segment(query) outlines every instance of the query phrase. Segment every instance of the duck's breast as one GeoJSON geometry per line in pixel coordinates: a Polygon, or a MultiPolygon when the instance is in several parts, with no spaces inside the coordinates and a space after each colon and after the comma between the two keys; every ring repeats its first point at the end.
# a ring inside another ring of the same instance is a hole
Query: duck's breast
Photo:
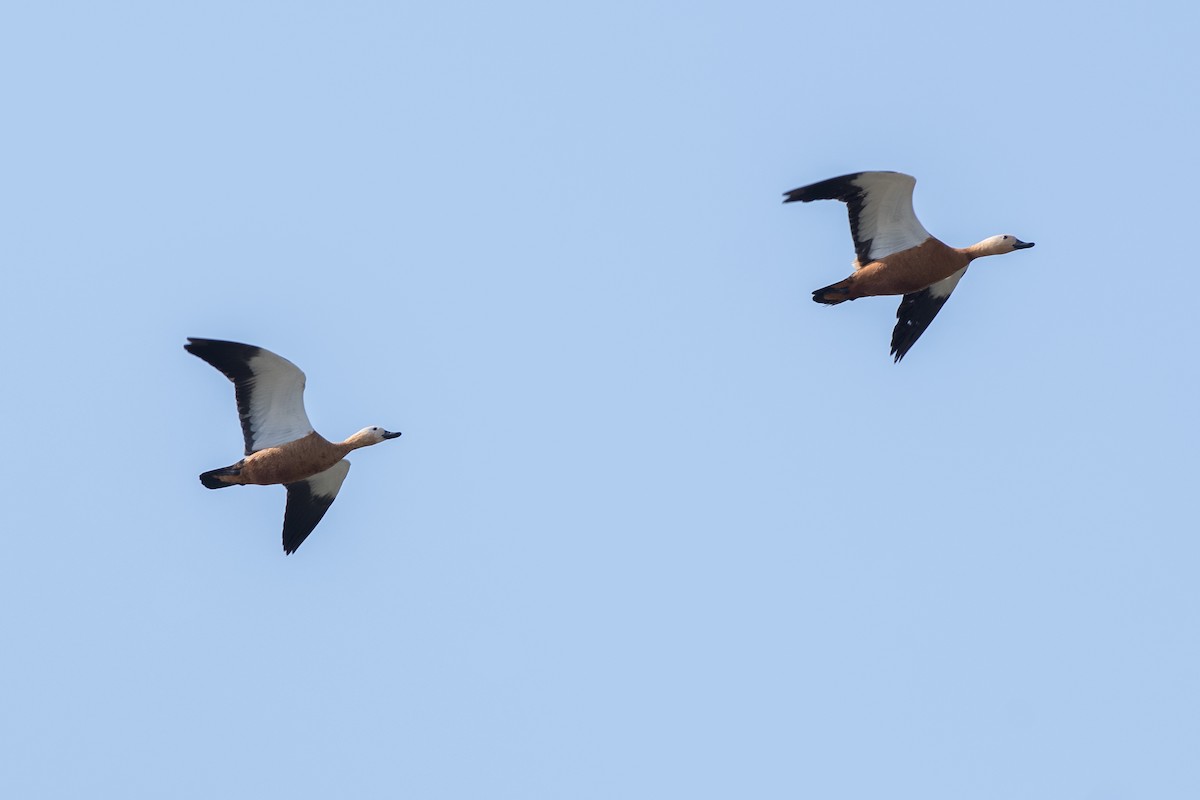
{"type": "Polygon", "coordinates": [[[855,274],[855,284],[863,295],[898,295],[918,291],[947,278],[967,265],[971,259],[961,251],[946,245],[937,239],[931,237],[921,245],[895,253],[865,266],[855,274]]]}
{"type": "Polygon", "coordinates": [[[261,450],[247,457],[242,468],[242,475],[248,483],[264,485],[290,483],[302,480],[328,469],[343,457],[344,451],[315,432],[279,446],[261,450]]]}

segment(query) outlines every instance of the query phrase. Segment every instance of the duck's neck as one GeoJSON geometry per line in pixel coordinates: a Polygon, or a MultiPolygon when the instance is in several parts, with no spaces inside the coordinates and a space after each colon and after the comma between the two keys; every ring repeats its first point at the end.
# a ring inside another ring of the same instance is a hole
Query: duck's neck
{"type": "Polygon", "coordinates": [[[969,246],[959,250],[966,255],[969,261],[982,257],[994,255],[997,254],[991,250],[989,246],[988,240],[985,240],[969,246]]]}
{"type": "Polygon", "coordinates": [[[357,433],[341,442],[335,443],[335,445],[341,452],[343,456],[352,451],[376,443],[367,436],[361,433],[357,433]]]}

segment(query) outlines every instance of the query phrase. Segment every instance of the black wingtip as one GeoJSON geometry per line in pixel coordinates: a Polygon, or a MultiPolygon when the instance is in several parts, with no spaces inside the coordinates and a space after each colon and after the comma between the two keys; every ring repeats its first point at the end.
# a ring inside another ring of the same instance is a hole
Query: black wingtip
{"type": "Polygon", "coordinates": [[[188,337],[188,344],[183,345],[186,351],[215,367],[233,381],[249,378],[251,374],[248,364],[251,359],[263,351],[258,346],[229,341],[188,337]]]}
{"type": "Polygon", "coordinates": [[[863,190],[852,182],[864,173],[858,172],[835,177],[797,188],[784,193],[784,202],[810,202],[816,200],[837,200],[846,202],[851,198],[858,197],[863,190]]]}
{"type": "Polygon", "coordinates": [[[896,313],[897,320],[891,340],[891,353],[894,357],[894,363],[899,363],[928,328],[949,298],[949,294],[936,297],[930,289],[926,289],[904,295],[896,313]]]}
{"type": "Polygon", "coordinates": [[[836,177],[794,189],[784,194],[784,203],[795,202],[809,202],[817,200],[836,200],[846,203],[851,231],[855,244],[856,254],[860,264],[868,264],[873,240],[861,238],[859,232],[859,218],[865,202],[865,195],[863,189],[853,182],[865,173],[857,172],[836,177]]]}
{"type": "Polygon", "coordinates": [[[282,541],[285,555],[289,555],[297,550],[312,532],[332,505],[335,497],[314,496],[309,481],[300,481],[285,484],[288,494],[282,533],[282,541]]]}
{"type": "Polygon", "coordinates": [[[913,336],[905,323],[901,320],[897,325],[893,332],[893,336],[890,348],[890,355],[893,356],[893,363],[898,364],[907,354],[922,331],[913,336]],[[905,326],[906,330],[901,330],[901,325],[905,326]]]}
{"type": "Polygon", "coordinates": [[[894,328],[890,351],[894,364],[898,364],[906,355],[924,331],[925,327],[918,328],[912,323],[901,319],[894,328]]]}

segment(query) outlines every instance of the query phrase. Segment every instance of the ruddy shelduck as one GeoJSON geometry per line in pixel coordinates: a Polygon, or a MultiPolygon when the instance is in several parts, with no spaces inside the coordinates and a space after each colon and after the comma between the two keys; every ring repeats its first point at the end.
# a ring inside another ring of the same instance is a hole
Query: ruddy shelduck
{"type": "Polygon", "coordinates": [[[366,427],[342,442],[330,442],[315,432],[307,416],[303,399],[306,379],[304,373],[291,362],[263,348],[233,342],[189,337],[184,349],[220,370],[235,386],[235,394],[244,437],[246,457],[231,466],[202,473],[199,480],[210,490],[239,485],[284,485],[288,492],[283,528],[283,548],[287,555],[295,551],[320,521],[334,501],[351,465],[344,457],[353,450],[401,436],[378,427],[366,427]]]}
{"type": "Polygon", "coordinates": [[[896,363],[901,360],[934,319],[974,259],[1033,247],[1035,243],[1022,241],[1010,234],[995,235],[966,248],[950,247],[929,234],[916,217],[911,200],[916,179],[903,173],[875,171],[847,174],[786,192],[784,202],[830,199],[846,202],[857,257],[850,277],[812,292],[815,302],[832,305],[866,296],[903,295],[891,341],[891,352],[896,363]]]}

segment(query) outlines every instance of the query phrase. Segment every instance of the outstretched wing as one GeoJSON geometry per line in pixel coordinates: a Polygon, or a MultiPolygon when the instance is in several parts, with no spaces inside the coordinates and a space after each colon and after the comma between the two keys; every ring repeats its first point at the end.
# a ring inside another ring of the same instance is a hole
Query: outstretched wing
{"type": "Polygon", "coordinates": [[[350,462],[343,459],[328,469],[302,481],[286,484],[287,500],[282,537],[285,554],[292,554],[315,528],[333,503],[349,471],[350,462]]]}
{"type": "Polygon", "coordinates": [[[897,323],[894,329],[891,344],[891,352],[897,364],[920,337],[946,303],[950,295],[968,268],[964,267],[948,277],[917,292],[905,294],[897,311],[897,323]]]}
{"type": "Polygon", "coordinates": [[[920,244],[930,237],[915,215],[911,199],[916,179],[903,173],[874,171],[849,174],[785,192],[785,202],[808,202],[825,199],[839,200],[847,204],[850,224],[859,266],[920,244]]]}
{"type": "Polygon", "coordinates": [[[263,348],[232,342],[189,337],[185,349],[215,367],[234,383],[238,409],[244,436],[246,454],[292,441],[314,432],[304,407],[303,396],[305,385],[305,374],[291,362],[263,348]]]}

